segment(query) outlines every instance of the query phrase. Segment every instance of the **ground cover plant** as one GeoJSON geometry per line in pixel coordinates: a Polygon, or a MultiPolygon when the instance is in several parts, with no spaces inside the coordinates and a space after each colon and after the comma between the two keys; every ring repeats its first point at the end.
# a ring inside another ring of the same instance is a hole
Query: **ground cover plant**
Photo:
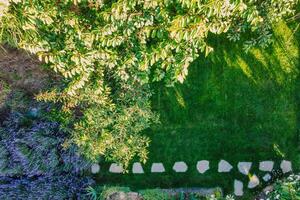
{"type": "Polygon", "coordinates": [[[296,200],[300,198],[300,188],[299,190],[300,184],[300,176],[296,174],[293,174],[286,178],[287,179],[277,181],[275,184],[274,190],[271,192],[270,192],[267,194],[268,198],[273,199],[292,200],[296,200]]]}

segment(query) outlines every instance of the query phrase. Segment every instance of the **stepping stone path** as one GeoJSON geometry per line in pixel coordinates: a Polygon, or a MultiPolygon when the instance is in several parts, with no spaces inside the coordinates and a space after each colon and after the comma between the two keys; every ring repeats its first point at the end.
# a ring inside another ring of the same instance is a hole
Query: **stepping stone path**
{"type": "Polygon", "coordinates": [[[245,175],[248,175],[251,168],[252,164],[251,162],[239,162],[238,165],[238,169],[240,172],[241,173],[245,175]]]}
{"type": "Polygon", "coordinates": [[[186,172],[188,168],[188,167],[185,162],[181,161],[177,162],[176,161],[173,167],[173,170],[176,172],[186,172]]]}
{"type": "Polygon", "coordinates": [[[197,164],[197,166],[196,166],[199,173],[203,174],[204,173],[211,168],[209,166],[209,161],[205,160],[201,160],[203,161],[198,161],[197,164]]]}
{"type": "Polygon", "coordinates": [[[221,160],[218,164],[218,172],[221,172],[219,173],[224,172],[230,172],[233,167],[231,164],[224,160],[221,160]]]}
{"type": "Polygon", "coordinates": [[[151,172],[154,173],[160,173],[165,172],[165,169],[162,163],[153,163],[151,167],[151,172]]]}
{"type": "MultiPolygon", "coordinates": [[[[249,175],[248,188],[252,189],[258,186],[260,182],[259,178],[254,174],[251,176],[249,173],[252,166],[252,162],[239,162],[237,166],[239,172],[245,175],[249,175]]],[[[234,168],[231,164],[225,160],[220,160],[218,164],[218,173],[230,172],[234,168]]],[[[259,164],[259,171],[270,172],[274,169],[274,161],[260,161],[259,164]]],[[[203,174],[210,169],[210,164],[208,160],[202,160],[198,161],[196,167],[199,173],[203,174]]],[[[188,168],[187,164],[183,161],[174,162],[173,169],[175,172],[180,173],[187,172],[188,168]]],[[[242,191],[244,186],[242,181],[238,180],[234,180],[234,194],[237,196],[243,196],[244,192],[242,191]]],[[[280,165],[280,167],[283,173],[287,173],[292,171],[292,162],[285,160],[283,160],[280,165]]],[[[165,169],[163,163],[152,163],[151,170],[152,173],[161,173],[165,172],[165,169]]],[[[135,162],[132,167],[132,174],[143,174],[144,170],[140,162],[135,162]]],[[[109,172],[114,173],[121,173],[124,171],[122,166],[115,163],[112,163],[109,168],[109,172]]],[[[100,171],[100,164],[95,163],[91,165],[91,171],[94,175],[100,171]]],[[[267,173],[261,178],[266,182],[270,181],[272,177],[271,177],[270,173],[267,173]]]]}
{"type": "Polygon", "coordinates": [[[234,194],[237,196],[243,196],[244,192],[243,194],[243,183],[242,182],[238,180],[234,180],[234,194]]]}
{"type": "Polygon", "coordinates": [[[98,173],[100,171],[100,167],[99,164],[95,163],[96,164],[92,164],[91,168],[91,172],[94,174],[98,173]]]}
{"type": "Polygon", "coordinates": [[[109,172],[114,173],[122,173],[123,171],[123,170],[122,166],[119,165],[115,163],[113,163],[110,165],[109,172]]]}
{"type": "Polygon", "coordinates": [[[143,168],[142,167],[141,163],[137,162],[136,162],[133,164],[132,171],[134,174],[143,174],[144,172],[143,168]]]}
{"type": "Polygon", "coordinates": [[[263,161],[259,163],[259,170],[263,171],[267,171],[271,172],[273,168],[274,164],[274,162],[272,161],[263,161]]]}
{"type": "Polygon", "coordinates": [[[264,175],[263,178],[264,181],[267,182],[270,180],[271,180],[271,175],[268,173],[264,175]]]}
{"type": "Polygon", "coordinates": [[[250,178],[250,180],[248,184],[248,188],[252,189],[253,188],[254,188],[259,185],[260,182],[258,177],[254,174],[254,176],[253,174],[250,178]]]}
{"type": "Polygon", "coordinates": [[[292,165],[290,161],[283,160],[280,165],[281,170],[282,168],[283,173],[287,173],[291,171],[292,171],[292,165]]]}

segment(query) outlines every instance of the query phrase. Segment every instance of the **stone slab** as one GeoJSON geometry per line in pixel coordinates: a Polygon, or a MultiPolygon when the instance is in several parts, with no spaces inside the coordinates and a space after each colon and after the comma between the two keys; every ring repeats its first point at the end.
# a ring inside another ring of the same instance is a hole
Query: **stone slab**
{"type": "Polygon", "coordinates": [[[260,182],[258,177],[254,174],[255,175],[250,176],[250,179],[248,184],[248,188],[252,189],[253,188],[257,187],[258,186],[260,182]]]}
{"type": "Polygon", "coordinates": [[[96,163],[95,163],[91,165],[91,172],[94,174],[98,173],[100,170],[100,165],[96,163]]]}
{"type": "Polygon", "coordinates": [[[274,162],[272,161],[263,161],[259,163],[259,170],[264,171],[266,171],[271,172],[273,168],[274,164],[274,162]]]}
{"type": "Polygon", "coordinates": [[[264,181],[267,182],[270,180],[271,180],[271,175],[268,173],[264,175],[263,178],[264,181]]]}
{"type": "Polygon", "coordinates": [[[176,172],[186,172],[188,168],[187,164],[186,163],[182,161],[177,161],[179,162],[175,162],[175,164],[173,166],[173,170],[176,172]]]}
{"type": "Polygon", "coordinates": [[[144,172],[143,168],[141,164],[142,163],[136,162],[133,164],[132,171],[134,174],[143,174],[144,172]]]}
{"type": "Polygon", "coordinates": [[[230,172],[233,167],[230,163],[224,160],[221,160],[218,164],[218,172],[221,172],[219,173],[224,172],[230,172]]]}
{"type": "Polygon", "coordinates": [[[123,167],[115,163],[113,163],[110,165],[109,172],[114,173],[122,173],[123,171],[123,167]]]}
{"type": "Polygon", "coordinates": [[[280,165],[281,170],[282,168],[283,173],[287,173],[292,171],[292,165],[290,161],[283,160],[280,165]]]}
{"type": "Polygon", "coordinates": [[[165,169],[163,164],[161,163],[153,163],[151,167],[151,172],[154,173],[161,173],[165,172],[165,169]]]}
{"type": "Polygon", "coordinates": [[[243,182],[242,182],[238,180],[234,180],[234,194],[237,196],[243,196],[244,192],[243,191],[243,182]]]}
{"type": "Polygon", "coordinates": [[[252,164],[251,162],[239,162],[238,164],[238,168],[239,172],[245,175],[248,175],[251,168],[252,164]]]}
{"type": "Polygon", "coordinates": [[[211,168],[209,166],[209,161],[205,160],[201,160],[203,161],[198,161],[197,164],[197,166],[196,166],[199,173],[203,174],[204,173],[211,168]]]}

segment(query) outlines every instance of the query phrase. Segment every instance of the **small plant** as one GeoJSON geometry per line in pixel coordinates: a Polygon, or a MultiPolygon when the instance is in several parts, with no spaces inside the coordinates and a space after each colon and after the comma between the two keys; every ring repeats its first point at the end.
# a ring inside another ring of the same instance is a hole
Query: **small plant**
{"type": "Polygon", "coordinates": [[[109,199],[111,196],[112,195],[119,193],[119,194],[123,194],[127,193],[131,191],[130,188],[126,187],[110,186],[101,186],[95,185],[97,186],[91,187],[91,186],[87,188],[87,195],[91,198],[89,199],[96,200],[102,200],[109,199]]]}
{"type": "Polygon", "coordinates": [[[148,190],[144,190],[140,191],[141,194],[144,200],[169,200],[170,198],[168,194],[168,193],[161,191],[163,190],[157,189],[146,189],[148,190]]]}
{"type": "Polygon", "coordinates": [[[101,191],[100,190],[98,187],[94,188],[90,186],[87,188],[87,197],[88,195],[90,199],[93,200],[100,200],[101,191]]]}
{"type": "Polygon", "coordinates": [[[268,200],[299,200],[300,198],[300,177],[299,173],[298,175],[292,174],[294,175],[290,175],[289,177],[282,180],[279,180],[275,183],[273,191],[267,194],[268,198],[268,200]]]}

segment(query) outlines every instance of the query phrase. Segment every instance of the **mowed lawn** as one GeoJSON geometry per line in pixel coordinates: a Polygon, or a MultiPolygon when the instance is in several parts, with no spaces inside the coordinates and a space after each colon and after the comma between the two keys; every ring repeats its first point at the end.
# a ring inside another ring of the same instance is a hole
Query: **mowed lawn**
{"type": "Polygon", "coordinates": [[[178,84],[172,88],[167,88],[160,84],[154,85],[153,108],[161,115],[161,124],[153,126],[151,130],[146,131],[151,139],[151,144],[149,150],[149,159],[144,168],[146,174],[140,175],[127,174],[123,175],[108,173],[109,163],[102,163],[100,172],[97,176],[99,183],[129,186],[133,189],[149,188],[192,187],[207,187],[220,186],[227,192],[233,192],[233,180],[238,179],[244,181],[244,187],[247,187],[248,177],[239,173],[236,166],[239,161],[249,161],[254,163],[251,172],[261,176],[265,174],[258,171],[258,162],[264,160],[271,160],[278,161],[275,167],[279,167],[279,162],[283,159],[292,160],[294,169],[300,168],[299,154],[300,98],[299,53],[300,31],[294,31],[297,27],[292,25],[289,27],[281,22],[275,29],[276,42],[266,49],[256,48],[247,53],[243,51],[241,45],[232,44],[224,39],[212,39],[211,43],[214,47],[215,51],[205,59],[202,55],[190,68],[187,80],[182,84],[178,84]],[[217,173],[217,165],[220,159],[225,159],[235,166],[230,173],[217,173]],[[171,169],[175,161],[185,161],[189,167],[187,173],[176,173],[171,169]],[[209,160],[211,169],[204,174],[199,174],[196,169],[197,160],[209,160]],[[152,162],[163,162],[167,172],[160,174],[150,174],[150,170],[152,162]]]}

